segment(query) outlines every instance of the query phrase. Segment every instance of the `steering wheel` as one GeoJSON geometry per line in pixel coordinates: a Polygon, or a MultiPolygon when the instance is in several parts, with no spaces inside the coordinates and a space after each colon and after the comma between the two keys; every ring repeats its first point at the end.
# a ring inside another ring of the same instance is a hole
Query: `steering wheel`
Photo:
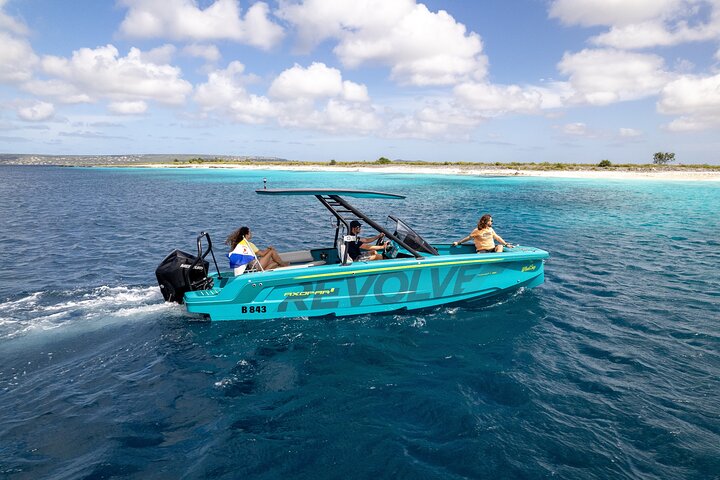
{"type": "Polygon", "coordinates": [[[398,254],[398,248],[397,244],[393,241],[390,241],[389,245],[383,253],[384,258],[392,259],[396,258],[398,254]]]}
{"type": "Polygon", "coordinates": [[[375,246],[378,246],[382,244],[384,239],[384,234],[381,235],[377,240],[376,239],[375,246]]]}
{"type": "Polygon", "coordinates": [[[397,257],[398,251],[398,246],[394,241],[388,240],[384,236],[377,239],[375,243],[376,246],[382,245],[385,242],[389,241],[389,245],[382,253],[384,258],[393,259],[397,257]]]}

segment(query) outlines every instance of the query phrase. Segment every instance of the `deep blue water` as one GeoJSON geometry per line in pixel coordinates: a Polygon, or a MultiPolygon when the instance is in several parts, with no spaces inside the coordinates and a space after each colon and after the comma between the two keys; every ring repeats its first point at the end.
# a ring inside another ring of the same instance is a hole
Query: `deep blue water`
{"type": "Polygon", "coordinates": [[[190,478],[374,478],[443,479],[477,478],[704,479],[720,477],[720,184],[316,173],[21,167],[0,168],[0,479],[190,478]],[[403,314],[258,322],[198,322],[179,306],[162,303],[153,269],[174,247],[193,252],[195,235],[208,229],[222,255],[224,235],[241,224],[251,224],[258,246],[273,244],[281,250],[330,244],[330,219],[314,199],[256,196],[265,176],[271,188],[312,187],[366,188],[408,195],[405,201],[357,200],[358,206],[379,217],[394,212],[431,240],[449,242],[468,234],[481,213],[493,213],[497,232],[509,241],[550,250],[544,286],[485,303],[403,314]]]}

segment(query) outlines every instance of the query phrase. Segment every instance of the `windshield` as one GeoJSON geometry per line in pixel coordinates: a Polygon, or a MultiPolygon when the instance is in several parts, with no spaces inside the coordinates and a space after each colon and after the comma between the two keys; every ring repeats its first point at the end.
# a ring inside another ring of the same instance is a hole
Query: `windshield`
{"type": "Polygon", "coordinates": [[[392,216],[387,216],[390,221],[395,223],[394,235],[410,247],[420,252],[429,253],[433,255],[439,255],[438,251],[427,242],[409,226],[399,219],[392,216]]]}

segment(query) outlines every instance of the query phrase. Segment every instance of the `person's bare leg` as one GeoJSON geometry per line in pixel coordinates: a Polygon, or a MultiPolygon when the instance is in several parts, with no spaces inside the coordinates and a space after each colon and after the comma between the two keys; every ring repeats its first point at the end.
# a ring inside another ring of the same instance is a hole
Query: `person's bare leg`
{"type": "Polygon", "coordinates": [[[279,253],[275,249],[271,249],[268,256],[279,266],[283,267],[291,265],[288,263],[283,261],[279,253]]]}
{"type": "Polygon", "coordinates": [[[274,263],[272,260],[271,255],[267,254],[262,257],[259,257],[260,266],[261,265],[263,270],[274,268],[274,263]]]}

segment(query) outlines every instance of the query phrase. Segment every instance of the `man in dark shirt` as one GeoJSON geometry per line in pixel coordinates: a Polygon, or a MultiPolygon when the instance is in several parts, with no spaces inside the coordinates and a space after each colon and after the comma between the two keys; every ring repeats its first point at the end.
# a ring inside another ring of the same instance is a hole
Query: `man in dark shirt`
{"type": "Polygon", "coordinates": [[[355,236],[356,240],[347,243],[348,255],[353,261],[362,261],[379,260],[383,258],[381,251],[385,251],[390,242],[386,241],[381,245],[371,245],[369,244],[385,237],[383,232],[373,237],[361,238],[359,235],[363,226],[358,220],[353,220],[350,224],[350,234],[355,236]]]}

